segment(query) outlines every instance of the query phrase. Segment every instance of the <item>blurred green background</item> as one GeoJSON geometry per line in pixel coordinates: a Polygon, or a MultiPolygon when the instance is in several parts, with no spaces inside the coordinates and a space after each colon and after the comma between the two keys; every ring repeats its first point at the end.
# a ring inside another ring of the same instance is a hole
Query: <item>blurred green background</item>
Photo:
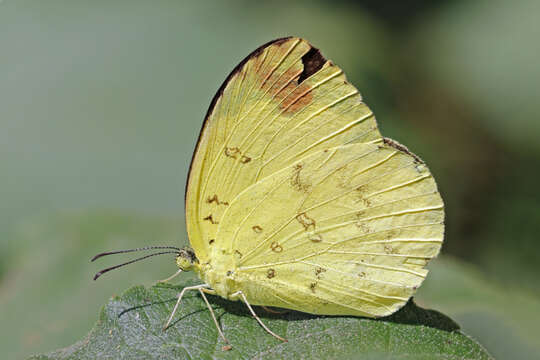
{"type": "Polygon", "coordinates": [[[442,257],[433,263],[431,275],[416,297],[421,305],[442,311],[457,320],[468,334],[477,339],[497,358],[528,359],[539,358],[540,286],[540,241],[538,233],[540,221],[540,124],[538,98],[540,80],[539,1],[426,1],[391,2],[305,1],[110,1],[4,0],[0,2],[0,350],[8,358],[20,358],[66,346],[84,337],[97,318],[98,310],[112,294],[119,293],[134,284],[148,284],[176,270],[170,258],[149,260],[92,282],[93,273],[109,263],[89,264],[88,259],[98,251],[142,245],[181,244],[186,242],[183,214],[183,191],[189,163],[201,123],[212,96],[233,67],[254,48],[274,38],[289,35],[304,36],[344,70],[376,114],[383,134],[404,143],[427,162],[437,179],[447,207],[447,234],[442,257]]]}

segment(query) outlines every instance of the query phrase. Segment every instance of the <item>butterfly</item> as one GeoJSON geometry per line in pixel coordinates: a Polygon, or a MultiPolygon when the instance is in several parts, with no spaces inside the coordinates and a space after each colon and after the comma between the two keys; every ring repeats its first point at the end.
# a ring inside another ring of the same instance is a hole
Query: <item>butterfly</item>
{"type": "MultiPolygon", "coordinates": [[[[403,306],[427,276],[426,264],[440,251],[444,233],[444,206],[434,178],[423,161],[402,145],[381,135],[374,116],[356,88],[348,82],[342,70],[324,57],[319,50],[302,38],[288,37],[272,41],[259,47],[238,64],[219,89],[208,110],[191,163],[185,194],[186,220],[190,248],[154,247],[167,250],[143,258],[163,253],[175,253],[178,270],[169,280],[183,271],[195,271],[203,283],[183,289],[165,327],[169,326],[185,292],[192,290],[199,292],[208,306],[221,337],[227,343],[205,294],[217,295],[232,301],[242,301],[263,328],[278,339],[285,340],[265,326],[251,305],[269,306],[323,315],[346,315],[366,317],[382,317],[392,314],[403,306]]],[[[98,254],[94,259],[104,255],[118,252],[98,254]]]]}

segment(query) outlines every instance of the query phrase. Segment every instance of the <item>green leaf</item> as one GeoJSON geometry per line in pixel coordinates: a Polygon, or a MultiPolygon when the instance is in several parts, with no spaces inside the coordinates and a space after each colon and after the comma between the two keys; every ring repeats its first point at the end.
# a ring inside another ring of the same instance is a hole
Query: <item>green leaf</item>
{"type": "Polygon", "coordinates": [[[350,317],[315,316],[293,311],[278,315],[269,313],[259,307],[254,307],[262,319],[272,330],[288,339],[289,343],[283,343],[266,333],[256,322],[241,303],[228,301],[215,296],[208,297],[222,328],[232,346],[231,351],[225,351],[206,305],[196,292],[187,293],[171,326],[166,331],[162,331],[163,325],[172,310],[180,289],[194,283],[186,282],[180,286],[158,285],[148,288],[137,286],[131,288],[119,297],[113,297],[101,312],[97,324],[85,339],[71,346],[46,355],[35,356],[34,359],[196,359],[276,358],[285,359],[310,358],[347,358],[382,359],[491,359],[488,353],[476,342],[459,331],[456,323],[438,311],[420,309],[411,301],[401,310],[390,317],[378,320],[350,317]]]}

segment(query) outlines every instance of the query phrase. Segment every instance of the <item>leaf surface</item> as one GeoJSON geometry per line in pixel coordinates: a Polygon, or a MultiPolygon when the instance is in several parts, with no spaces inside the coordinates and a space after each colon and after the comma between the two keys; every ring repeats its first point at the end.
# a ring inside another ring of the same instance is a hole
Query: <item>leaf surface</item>
{"type": "Polygon", "coordinates": [[[98,322],[86,338],[69,347],[44,355],[36,356],[32,359],[212,359],[226,359],[241,358],[246,359],[346,358],[384,359],[492,359],[483,347],[459,331],[457,324],[437,311],[420,309],[412,301],[392,316],[377,320],[352,317],[337,317],[315,316],[292,311],[280,315],[267,313],[260,307],[255,308],[265,323],[277,333],[286,337],[290,342],[283,343],[268,335],[251,317],[242,304],[210,296],[210,300],[224,332],[232,344],[231,351],[222,351],[223,342],[219,338],[209,312],[200,296],[194,292],[187,293],[171,327],[163,332],[162,327],[173,306],[179,289],[193,282],[186,282],[179,286],[157,285],[147,288],[140,286],[132,287],[119,297],[113,297],[100,313],[98,322]]]}

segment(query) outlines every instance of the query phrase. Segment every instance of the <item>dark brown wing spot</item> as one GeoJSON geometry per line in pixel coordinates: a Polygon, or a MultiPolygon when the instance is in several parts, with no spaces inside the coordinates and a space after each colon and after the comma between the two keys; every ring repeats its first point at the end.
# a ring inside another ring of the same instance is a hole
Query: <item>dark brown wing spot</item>
{"type": "Polygon", "coordinates": [[[275,270],[273,269],[268,269],[267,274],[267,278],[271,279],[271,278],[275,277],[275,270]]]}
{"type": "Polygon", "coordinates": [[[327,270],[321,267],[317,267],[316,269],[315,267],[315,277],[316,275],[317,279],[321,279],[321,275],[323,272],[327,272],[325,271],[327,270]]]}
{"type": "Polygon", "coordinates": [[[210,239],[209,242],[209,244],[213,244],[215,241],[215,239],[210,239]]]}
{"type": "Polygon", "coordinates": [[[311,49],[302,57],[302,61],[304,69],[298,80],[299,85],[306,79],[320,70],[326,62],[327,60],[325,59],[317,48],[311,47],[311,49]]]}
{"type": "Polygon", "coordinates": [[[320,70],[327,61],[321,54],[319,50],[313,47],[302,57],[303,70],[295,81],[291,82],[279,92],[285,94],[281,98],[280,108],[284,110],[285,113],[296,113],[310,104],[313,100],[313,96],[312,87],[303,82],[308,78],[320,70]]]}
{"type": "Polygon", "coordinates": [[[217,194],[215,194],[211,197],[209,196],[206,201],[208,203],[214,203],[214,202],[218,205],[224,205],[228,206],[229,204],[228,202],[224,201],[219,201],[217,194]]]}
{"type": "Polygon", "coordinates": [[[278,243],[274,241],[275,242],[272,242],[270,246],[271,250],[277,253],[279,253],[283,251],[283,247],[278,243]]]}
{"type": "Polygon", "coordinates": [[[238,250],[236,250],[233,252],[239,256],[240,259],[242,257],[242,253],[238,250]]]}
{"type": "Polygon", "coordinates": [[[257,233],[261,233],[263,229],[262,228],[261,226],[257,225],[256,225],[252,227],[253,231],[257,233]]]}
{"type": "Polygon", "coordinates": [[[209,221],[213,224],[218,224],[219,222],[214,220],[212,214],[209,215],[203,218],[203,220],[208,221],[209,221]]]}
{"type": "Polygon", "coordinates": [[[315,220],[311,218],[305,213],[302,213],[296,216],[296,220],[304,227],[306,231],[313,231],[315,228],[316,224],[315,220]]]}
{"type": "Polygon", "coordinates": [[[311,283],[309,286],[310,289],[314,294],[316,290],[317,283],[311,283]]]}

